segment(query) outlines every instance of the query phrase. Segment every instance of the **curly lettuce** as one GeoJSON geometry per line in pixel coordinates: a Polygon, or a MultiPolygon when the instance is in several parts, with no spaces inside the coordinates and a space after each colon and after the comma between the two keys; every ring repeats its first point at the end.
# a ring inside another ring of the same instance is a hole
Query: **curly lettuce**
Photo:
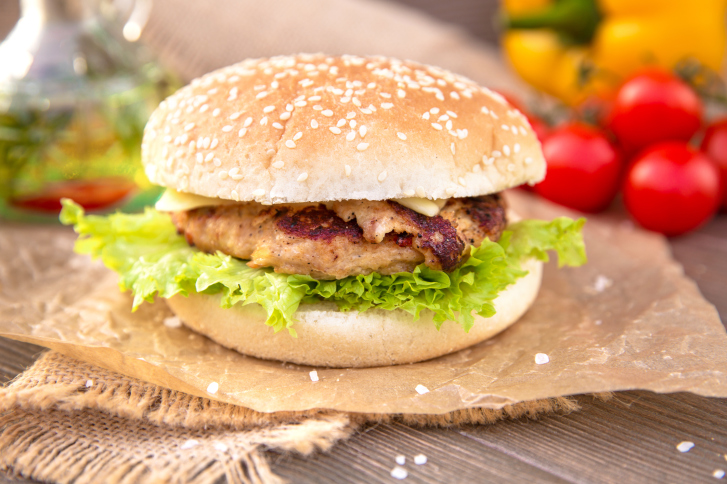
{"type": "Polygon", "coordinates": [[[191,293],[221,294],[222,306],[258,304],[267,312],[267,324],[279,331],[285,328],[293,334],[294,315],[300,304],[324,300],[335,302],[342,311],[365,311],[371,308],[407,311],[417,320],[423,310],[431,311],[438,329],[445,320],[458,321],[467,332],[474,323],[473,313],[487,318],[495,314],[494,301],[500,292],[528,273],[521,266],[521,261],[531,257],[547,262],[549,250],[557,253],[559,265],[577,266],[587,262],[581,230],[586,219],[573,220],[562,216],[552,221],[526,220],[510,225],[497,242],[486,240],[478,247],[473,247],[466,262],[450,273],[434,270],[422,264],[413,271],[387,275],[375,273],[336,280],[318,280],[310,276],[279,274],[269,268],[252,269],[241,260],[221,253],[207,254],[189,246],[184,238],[178,234],[168,215],[149,208],[141,214],[86,215],[81,207],[70,200],[64,200],[60,217],[63,224],[73,225],[79,237],[75,247],[76,252],[98,258],[108,267],[119,273],[121,290],[132,290],[134,310],[145,301],[152,302],[156,296],[167,298],[180,294],[185,296],[191,293]]]}

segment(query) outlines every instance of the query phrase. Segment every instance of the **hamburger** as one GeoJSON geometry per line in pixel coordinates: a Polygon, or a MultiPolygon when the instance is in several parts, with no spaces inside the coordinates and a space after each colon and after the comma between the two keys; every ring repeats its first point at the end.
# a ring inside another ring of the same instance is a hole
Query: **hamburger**
{"type": "Polygon", "coordinates": [[[97,256],[120,274],[120,288],[133,291],[135,307],[160,295],[186,326],[246,355],[317,366],[364,367],[417,362],[460,350],[497,334],[519,319],[536,298],[548,250],[557,250],[560,264],[579,265],[586,259],[580,231],[584,221],[561,218],[551,221],[521,220],[509,211],[501,191],[524,183],[535,184],[545,176],[545,163],[538,140],[525,117],[498,94],[444,69],[382,57],[329,56],[317,54],[249,60],[204,75],[162,102],[146,126],[141,155],[148,179],[166,189],[154,208],[142,214],[85,215],[79,206],[67,200],[60,218],[81,234],[75,250],[97,256]]]}

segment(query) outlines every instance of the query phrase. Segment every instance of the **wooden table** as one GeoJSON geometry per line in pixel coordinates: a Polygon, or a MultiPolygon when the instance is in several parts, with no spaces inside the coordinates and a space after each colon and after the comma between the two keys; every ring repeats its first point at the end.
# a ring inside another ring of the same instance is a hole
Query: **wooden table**
{"type": "MultiPolygon", "coordinates": [[[[589,396],[576,397],[583,410],[571,414],[545,417],[536,421],[524,419],[485,426],[471,426],[457,429],[413,428],[398,424],[375,425],[364,429],[351,439],[336,446],[331,452],[304,458],[293,455],[269,452],[274,471],[293,482],[328,483],[352,482],[357,483],[394,482],[390,474],[397,455],[406,455],[409,475],[405,482],[584,482],[624,484],[634,482],[716,482],[712,474],[717,469],[727,469],[727,399],[711,399],[688,394],[659,395],[643,391],[617,393],[612,400],[604,402],[589,396]],[[693,441],[696,447],[686,453],[680,453],[675,446],[682,441],[693,441]],[[413,465],[413,456],[421,453],[428,457],[427,465],[413,465]]],[[[704,228],[685,237],[672,240],[671,245],[675,256],[684,266],[685,272],[697,282],[705,297],[716,306],[723,321],[727,320],[727,216],[721,215],[704,228]]],[[[0,382],[6,382],[32,363],[43,348],[0,338],[0,382]]],[[[0,482],[32,482],[9,479],[0,475],[0,482]]]]}

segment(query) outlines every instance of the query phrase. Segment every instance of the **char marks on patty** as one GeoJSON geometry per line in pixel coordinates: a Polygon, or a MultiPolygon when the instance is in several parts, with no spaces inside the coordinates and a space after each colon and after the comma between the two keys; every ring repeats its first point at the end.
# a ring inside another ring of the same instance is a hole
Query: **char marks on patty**
{"type": "Polygon", "coordinates": [[[250,267],[273,267],[277,273],[308,274],[320,279],[340,278],[374,272],[384,274],[411,271],[422,262],[436,270],[452,271],[468,257],[470,244],[477,246],[486,238],[497,241],[506,224],[504,203],[500,195],[478,197],[449,200],[438,216],[428,217],[392,201],[353,200],[320,204],[302,204],[267,206],[252,202],[233,205],[206,207],[172,214],[173,222],[189,243],[208,253],[218,251],[249,261],[250,267]]]}

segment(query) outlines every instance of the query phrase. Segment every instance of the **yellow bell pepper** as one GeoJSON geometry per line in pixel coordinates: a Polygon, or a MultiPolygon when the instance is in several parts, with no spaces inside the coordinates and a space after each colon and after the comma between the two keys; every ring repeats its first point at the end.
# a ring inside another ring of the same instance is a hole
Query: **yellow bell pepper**
{"type": "Polygon", "coordinates": [[[682,61],[696,61],[705,67],[718,72],[721,68],[727,37],[725,23],[726,0],[503,0],[504,22],[507,28],[502,40],[504,50],[514,69],[528,82],[538,89],[555,96],[572,105],[580,102],[592,95],[607,96],[624,78],[646,66],[660,66],[672,70],[682,61]]]}

